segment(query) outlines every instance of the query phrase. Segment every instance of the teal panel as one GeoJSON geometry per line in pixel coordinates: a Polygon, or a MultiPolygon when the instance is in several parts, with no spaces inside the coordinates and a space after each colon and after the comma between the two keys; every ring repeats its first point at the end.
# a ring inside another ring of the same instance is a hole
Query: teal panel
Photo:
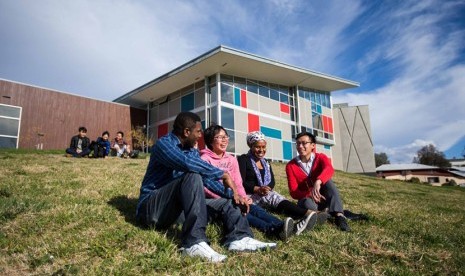
{"type": "Polygon", "coordinates": [[[293,158],[292,143],[287,141],[282,141],[283,149],[283,159],[286,160],[291,160],[293,158]]]}
{"type": "Polygon", "coordinates": [[[192,93],[187,95],[186,95],[181,98],[181,112],[190,111],[194,109],[194,93],[192,93]]]}
{"type": "Polygon", "coordinates": [[[237,106],[241,106],[241,102],[240,95],[241,97],[240,89],[238,88],[234,88],[234,104],[237,106]]]}
{"type": "Polygon", "coordinates": [[[329,145],[324,145],[324,148],[328,150],[332,149],[331,148],[331,146],[329,145]]]}
{"type": "Polygon", "coordinates": [[[322,109],[321,105],[317,105],[317,112],[320,114],[322,114],[322,109]]]}
{"type": "Polygon", "coordinates": [[[281,131],[276,129],[266,127],[262,126],[261,125],[260,129],[263,134],[268,137],[273,138],[280,139],[282,138],[281,131]]]}

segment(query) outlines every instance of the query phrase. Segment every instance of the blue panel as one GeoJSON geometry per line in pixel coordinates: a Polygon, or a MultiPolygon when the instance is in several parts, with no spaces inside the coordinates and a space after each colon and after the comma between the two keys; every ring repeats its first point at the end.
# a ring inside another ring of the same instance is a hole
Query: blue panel
{"type": "Polygon", "coordinates": [[[322,110],[321,105],[317,105],[317,111],[320,115],[322,112],[322,110]]]}
{"type": "Polygon", "coordinates": [[[241,105],[240,93],[241,95],[240,90],[239,88],[234,88],[234,104],[237,106],[241,106],[241,105]]]}
{"type": "Polygon", "coordinates": [[[281,136],[281,131],[276,129],[269,128],[267,127],[261,126],[260,129],[263,134],[268,137],[272,138],[281,139],[282,135],[281,136]]]}
{"type": "Polygon", "coordinates": [[[283,159],[287,160],[291,160],[293,158],[292,143],[287,141],[283,141],[282,143],[283,147],[283,159]]]}
{"type": "Polygon", "coordinates": [[[332,149],[331,148],[331,146],[329,145],[324,145],[324,148],[328,150],[332,149]]]}
{"type": "Polygon", "coordinates": [[[182,97],[181,100],[181,112],[190,111],[194,109],[194,93],[192,93],[182,97]]]}

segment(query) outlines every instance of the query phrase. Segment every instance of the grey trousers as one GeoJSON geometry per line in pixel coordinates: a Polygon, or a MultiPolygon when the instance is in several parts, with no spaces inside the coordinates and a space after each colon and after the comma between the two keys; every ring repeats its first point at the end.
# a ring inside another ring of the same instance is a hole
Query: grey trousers
{"type": "Polygon", "coordinates": [[[143,202],[139,209],[138,217],[142,223],[160,229],[165,229],[174,224],[183,211],[185,219],[182,228],[182,246],[186,248],[203,241],[208,242],[205,232],[207,223],[207,211],[202,178],[199,174],[193,173],[187,173],[182,177],[174,180],[159,189],[153,191],[151,195],[143,202]]]}
{"type": "Polygon", "coordinates": [[[223,198],[217,199],[206,199],[207,209],[208,216],[212,219],[217,219],[223,221],[223,226],[225,233],[224,241],[224,245],[227,246],[232,242],[241,239],[245,237],[252,237],[253,239],[253,234],[248,223],[246,216],[242,215],[241,211],[237,206],[233,205],[232,200],[223,198]]]}
{"type": "Polygon", "coordinates": [[[337,188],[335,184],[330,180],[323,185],[321,185],[320,192],[326,199],[317,204],[312,198],[303,198],[298,201],[298,206],[308,209],[317,211],[321,211],[328,208],[328,212],[332,215],[336,215],[336,213],[343,213],[343,205],[337,188]]]}

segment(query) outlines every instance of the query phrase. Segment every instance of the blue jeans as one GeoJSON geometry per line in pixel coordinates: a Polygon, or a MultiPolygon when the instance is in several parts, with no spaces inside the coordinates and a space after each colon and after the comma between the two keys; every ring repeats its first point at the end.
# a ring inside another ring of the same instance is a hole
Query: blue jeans
{"type": "Polygon", "coordinates": [[[90,152],[91,152],[89,148],[85,149],[83,149],[81,153],[77,153],[76,150],[77,149],[71,148],[67,148],[66,151],[67,154],[70,154],[74,156],[72,157],[82,157],[90,154],[90,152]]]}
{"type": "Polygon", "coordinates": [[[249,223],[249,225],[256,228],[262,232],[273,235],[277,234],[283,229],[284,222],[278,218],[270,214],[260,206],[254,204],[250,205],[250,210],[246,217],[249,223]]]}
{"type": "Polygon", "coordinates": [[[148,226],[153,226],[159,229],[165,229],[174,224],[183,211],[185,218],[182,228],[182,246],[186,248],[203,241],[208,242],[205,232],[207,223],[207,211],[204,193],[202,177],[198,174],[194,173],[185,173],[184,176],[173,180],[169,183],[158,189],[153,191],[147,199],[139,206],[138,218],[140,222],[148,226]]]}

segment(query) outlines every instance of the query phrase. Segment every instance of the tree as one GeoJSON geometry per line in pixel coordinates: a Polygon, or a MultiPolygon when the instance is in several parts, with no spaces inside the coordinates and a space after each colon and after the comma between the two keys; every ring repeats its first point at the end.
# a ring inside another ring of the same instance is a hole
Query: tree
{"type": "Polygon", "coordinates": [[[417,156],[413,158],[413,163],[417,163],[426,165],[435,166],[442,168],[446,168],[451,167],[451,166],[450,162],[446,159],[444,153],[438,150],[437,149],[434,145],[430,144],[426,146],[417,151],[417,156]]]}
{"type": "Polygon", "coordinates": [[[386,153],[382,152],[380,153],[375,153],[375,166],[378,167],[384,164],[390,164],[390,162],[386,153]]]}
{"type": "Polygon", "coordinates": [[[153,146],[154,143],[153,139],[147,139],[145,128],[143,127],[137,126],[139,127],[132,127],[130,134],[132,141],[134,149],[138,149],[143,151],[147,148],[153,146]]]}

